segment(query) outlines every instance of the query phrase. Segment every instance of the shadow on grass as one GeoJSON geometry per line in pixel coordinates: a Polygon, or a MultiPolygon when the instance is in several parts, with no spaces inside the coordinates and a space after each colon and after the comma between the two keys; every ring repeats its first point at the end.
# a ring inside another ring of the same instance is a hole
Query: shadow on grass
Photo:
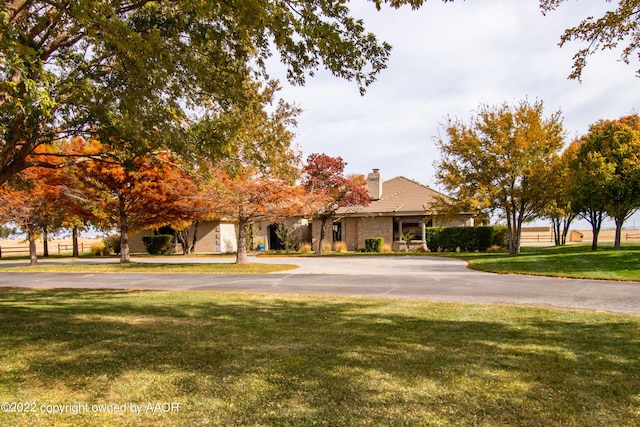
{"type": "MultiPolygon", "coordinates": [[[[634,317],[534,309],[337,298],[290,297],[184,292],[154,292],[86,290],[0,290],[1,357],[0,395],[42,400],[54,386],[63,401],[179,401],[188,409],[170,418],[173,425],[225,425],[403,425],[637,425],[640,421],[640,320],[634,317]]],[[[155,425],[148,418],[143,425],[155,425]]]]}

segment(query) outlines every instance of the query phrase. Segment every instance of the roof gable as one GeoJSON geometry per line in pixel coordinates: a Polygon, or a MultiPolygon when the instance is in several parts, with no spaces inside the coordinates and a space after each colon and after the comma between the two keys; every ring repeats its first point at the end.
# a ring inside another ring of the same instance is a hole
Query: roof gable
{"type": "Polygon", "coordinates": [[[343,215],[354,214],[412,214],[416,215],[426,213],[434,201],[438,197],[446,197],[445,195],[429,187],[404,177],[400,176],[383,182],[382,187],[382,195],[380,199],[372,201],[368,206],[354,206],[341,208],[336,212],[343,215]]]}

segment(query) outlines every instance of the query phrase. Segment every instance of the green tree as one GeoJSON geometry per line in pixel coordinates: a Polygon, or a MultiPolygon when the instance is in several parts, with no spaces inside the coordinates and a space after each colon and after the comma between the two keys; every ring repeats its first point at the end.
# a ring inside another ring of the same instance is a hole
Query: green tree
{"type": "Polygon", "coordinates": [[[548,178],[552,183],[549,187],[550,197],[547,204],[544,209],[544,216],[551,220],[554,236],[555,245],[565,245],[570,226],[574,219],[578,216],[573,208],[570,194],[572,182],[572,177],[570,165],[571,160],[575,157],[575,151],[571,145],[563,152],[561,156],[556,156],[551,166],[551,172],[548,178]]]}
{"type": "Polygon", "coordinates": [[[592,125],[589,131],[579,142],[575,166],[580,177],[585,181],[580,184],[580,188],[599,201],[599,208],[615,221],[616,227],[614,249],[620,249],[622,227],[625,221],[640,208],[640,117],[636,115],[631,115],[615,120],[602,120],[592,125]],[[584,187],[590,185],[589,190],[584,187]]]}
{"type": "Polygon", "coordinates": [[[438,139],[437,144],[441,151],[441,159],[436,164],[438,181],[453,195],[456,204],[465,208],[495,212],[506,220],[510,254],[519,253],[522,224],[542,215],[549,199],[551,182],[548,177],[551,173],[551,166],[558,152],[562,147],[564,134],[559,110],[548,118],[543,118],[543,104],[540,100],[532,104],[527,101],[522,101],[514,106],[506,104],[495,107],[481,106],[476,117],[468,125],[460,120],[449,119],[445,127],[447,137],[438,139]]]}
{"type": "Polygon", "coordinates": [[[573,152],[570,162],[569,196],[571,201],[572,210],[588,222],[592,228],[592,250],[597,250],[599,233],[601,229],[603,221],[607,216],[605,206],[605,201],[606,197],[603,185],[606,175],[601,158],[592,153],[584,152],[579,153],[579,148],[583,143],[579,140],[574,142],[566,149],[573,152]]]}
{"type": "MultiPolygon", "coordinates": [[[[167,146],[177,153],[224,152],[226,143],[235,139],[223,130],[234,129],[235,111],[243,110],[255,92],[252,88],[256,81],[267,78],[266,59],[276,53],[287,68],[287,79],[296,84],[304,84],[306,77],[323,66],[339,77],[355,82],[363,93],[386,65],[391,47],[366,31],[363,22],[351,16],[347,2],[332,0],[307,1],[249,0],[226,2],[180,0],[140,1],[65,0],[56,2],[40,0],[2,0],[0,8],[0,183],[27,167],[47,164],[31,156],[36,147],[76,135],[96,137],[106,143],[114,134],[123,145],[120,149],[142,154],[150,145],[154,148],[167,146]],[[200,139],[184,132],[204,118],[207,125],[200,127],[200,139]],[[202,138],[203,129],[212,132],[202,138]]],[[[406,3],[418,8],[423,0],[376,1],[378,9],[385,2],[396,8],[406,3]]]]}
{"type": "MultiPolygon", "coordinates": [[[[626,43],[621,54],[621,60],[628,64],[632,55],[640,48],[640,23],[638,19],[640,15],[640,0],[620,0],[613,2],[618,7],[614,10],[608,10],[599,18],[588,17],[575,26],[567,29],[561,37],[560,47],[571,41],[581,41],[586,42],[587,46],[577,51],[573,58],[574,62],[570,78],[579,80],[586,65],[588,57],[598,51],[617,48],[619,44],[626,43]]],[[[544,13],[557,9],[565,0],[540,0],[540,6],[544,13]]]]}
{"type": "Polygon", "coordinates": [[[16,233],[16,229],[8,226],[2,225],[0,225],[0,239],[4,239],[11,236],[16,233]]]}

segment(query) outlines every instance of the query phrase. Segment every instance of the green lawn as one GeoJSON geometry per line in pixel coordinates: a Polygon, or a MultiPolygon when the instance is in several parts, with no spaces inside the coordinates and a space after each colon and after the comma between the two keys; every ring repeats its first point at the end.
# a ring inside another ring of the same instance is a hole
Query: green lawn
{"type": "Polygon", "coordinates": [[[600,244],[599,250],[591,252],[590,245],[570,245],[559,247],[523,247],[520,255],[511,255],[505,252],[495,253],[464,253],[447,255],[468,260],[471,268],[484,271],[503,273],[529,274],[562,277],[617,280],[629,280],[640,281],[640,244],[624,244],[621,250],[613,250],[613,244],[600,244]]]}
{"type": "Polygon", "coordinates": [[[593,425],[634,426],[640,424],[640,317],[588,312],[500,306],[488,306],[374,299],[232,294],[208,292],[158,292],[87,290],[31,290],[1,289],[0,302],[0,402],[18,402],[4,409],[34,410],[28,413],[0,413],[0,425],[23,426],[221,426],[244,425],[295,426],[327,425],[332,426],[580,426],[593,425]],[[65,414],[47,414],[55,409],[60,404],[65,414]],[[142,408],[141,414],[132,413],[132,403],[142,408]]]}

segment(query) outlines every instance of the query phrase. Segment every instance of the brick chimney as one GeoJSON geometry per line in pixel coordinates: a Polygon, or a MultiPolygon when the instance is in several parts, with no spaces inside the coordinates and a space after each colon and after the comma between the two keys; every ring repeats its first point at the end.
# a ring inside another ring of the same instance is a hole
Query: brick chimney
{"type": "Polygon", "coordinates": [[[367,179],[367,186],[369,194],[372,200],[379,200],[382,195],[382,178],[378,168],[374,168],[372,172],[368,174],[367,179]]]}

